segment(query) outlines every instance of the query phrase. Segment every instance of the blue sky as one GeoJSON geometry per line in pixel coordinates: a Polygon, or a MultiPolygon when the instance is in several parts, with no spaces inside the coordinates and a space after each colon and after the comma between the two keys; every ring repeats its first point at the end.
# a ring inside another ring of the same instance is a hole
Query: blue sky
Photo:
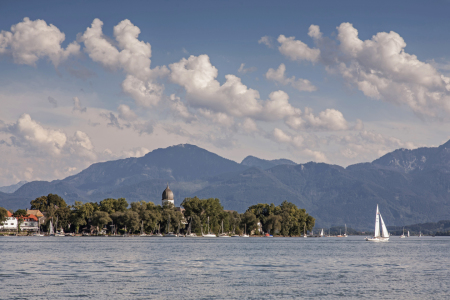
{"type": "Polygon", "coordinates": [[[51,1],[1,1],[0,6],[0,120],[0,185],[13,184],[20,180],[50,180],[62,178],[80,171],[95,162],[141,155],[154,149],[182,143],[192,143],[239,162],[249,154],[267,159],[288,158],[296,162],[319,161],[346,166],[354,163],[370,161],[394,149],[439,145],[450,138],[447,128],[450,110],[449,1],[394,1],[369,2],[353,1],[322,1],[317,3],[258,1],[233,2],[227,1],[128,1],[81,1],[73,2],[51,1]]]}

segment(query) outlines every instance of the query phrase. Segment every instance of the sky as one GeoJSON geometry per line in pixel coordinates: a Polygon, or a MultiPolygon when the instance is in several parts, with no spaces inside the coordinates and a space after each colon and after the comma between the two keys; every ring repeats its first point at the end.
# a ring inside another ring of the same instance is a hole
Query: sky
{"type": "Polygon", "coordinates": [[[186,143],[193,144],[238,162],[250,155],[265,159],[287,158],[299,163],[314,161],[344,166],[373,160],[397,148],[435,147],[450,139],[450,34],[449,1],[324,1],[282,1],[127,1],[0,1],[0,187],[22,181],[62,179],[81,171],[93,163],[130,157],[139,157],[155,149],[186,143]]]}

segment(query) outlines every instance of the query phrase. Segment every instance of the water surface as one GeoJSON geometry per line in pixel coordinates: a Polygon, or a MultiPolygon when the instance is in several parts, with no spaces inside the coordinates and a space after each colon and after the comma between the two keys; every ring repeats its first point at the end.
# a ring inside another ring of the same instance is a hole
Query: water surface
{"type": "Polygon", "coordinates": [[[218,238],[214,239],[200,238],[108,237],[0,237],[0,299],[64,299],[73,298],[108,299],[284,299],[312,298],[327,299],[341,298],[388,299],[444,299],[450,295],[450,261],[449,257],[450,237],[412,237],[404,239],[394,237],[387,243],[377,243],[365,242],[361,236],[344,238],[218,238]]]}

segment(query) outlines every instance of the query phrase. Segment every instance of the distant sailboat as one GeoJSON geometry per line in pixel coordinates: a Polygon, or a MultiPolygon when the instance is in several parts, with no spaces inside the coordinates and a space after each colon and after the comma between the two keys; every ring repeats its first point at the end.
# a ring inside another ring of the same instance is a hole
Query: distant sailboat
{"type": "Polygon", "coordinates": [[[141,222],[141,229],[140,236],[143,237],[147,236],[148,235],[144,232],[143,225],[143,219],[141,222]]]}
{"type": "Polygon", "coordinates": [[[213,238],[214,237],[218,237],[214,234],[210,233],[209,228],[209,215],[208,217],[208,233],[206,234],[202,234],[203,237],[213,238]]]}
{"type": "Polygon", "coordinates": [[[222,233],[218,236],[221,237],[227,237],[225,238],[231,237],[229,235],[223,232],[223,219],[222,221],[222,233]]]}
{"type": "Polygon", "coordinates": [[[404,226],[403,228],[403,232],[401,236],[399,237],[402,238],[406,238],[405,234],[404,233],[404,226]]]}
{"type": "Polygon", "coordinates": [[[320,237],[323,237],[324,235],[324,230],[322,229],[320,233],[320,237]]]}
{"type": "Polygon", "coordinates": [[[373,237],[371,238],[366,237],[366,241],[379,242],[385,242],[389,241],[389,232],[388,232],[382,217],[380,213],[377,205],[376,215],[375,228],[375,233],[373,237]],[[381,235],[380,232],[380,220],[381,222],[381,235]]]}
{"type": "Polygon", "coordinates": [[[240,237],[248,237],[250,236],[245,233],[247,233],[246,230],[246,225],[245,223],[245,227],[244,234],[240,237]]]}
{"type": "Polygon", "coordinates": [[[303,238],[307,238],[306,231],[306,223],[304,226],[304,233],[303,238]]]}
{"type": "Polygon", "coordinates": [[[407,237],[410,237],[410,232],[408,230],[407,234],[407,237]]]}
{"type": "Polygon", "coordinates": [[[49,234],[47,235],[51,236],[55,236],[53,226],[52,220],[50,220],[49,227],[49,234]]]}
{"type": "Polygon", "coordinates": [[[343,237],[348,237],[347,232],[347,228],[345,223],[345,231],[343,237]]]}

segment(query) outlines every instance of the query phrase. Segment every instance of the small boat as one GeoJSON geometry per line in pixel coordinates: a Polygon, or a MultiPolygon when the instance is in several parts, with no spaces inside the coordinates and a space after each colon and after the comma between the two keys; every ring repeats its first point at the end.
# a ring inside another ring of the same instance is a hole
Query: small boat
{"type": "Polygon", "coordinates": [[[403,232],[401,236],[399,237],[402,238],[406,238],[405,234],[404,233],[404,226],[403,228],[403,232]]]}
{"type": "Polygon", "coordinates": [[[303,238],[307,238],[306,231],[306,223],[304,226],[304,231],[303,238]]]}
{"type": "Polygon", "coordinates": [[[272,237],[274,236],[269,234],[271,233],[267,233],[266,232],[265,237],[272,237]]]}
{"type": "Polygon", "coordinates": [[[408,230],[407,234],[407,237],[410,237],[410,232],[408,230]]]}
{"type": "Polygon", "coordinates": [[[169,232],[165,234],[164,237],[177,237],[177,235],[172,232],[169,232]]]}
{"type": "Polygon", "coordinates": [[[143,227],[143,219],[141,222],[141,231],[139,236],[141,237],[145,237],[148,235],[144,232],[143,227]]]}
{"type": "Polygon", "coordinates": [[[227,234],[223,232],[223,219],[222,222],[222,233],[218,236],[224,238],[228,238],[231,237],[227,234]]]}
{"type": "Polygon", "coordinates": [[[322,229],[319,236],[322,237],[324,236],[324,230],[322,229]]]}
{"type": "Polygon", "coordinates": [[[51,236],[55,236],[53,225],[52,220],[50,220],[49,226],[49,230],[48,235],[51,236]]]}
{"type": "Polygon", "coordinates": [[[41,234],[40,229],[40,219],[38,219],[39,224],[38,227],[38,232],[34,233],[33,236],[44,236],[44,234],[41,234]]]}
{"type": "Polygon", "coordinates": [[[364,240],[368,241],[377,242],[385,242],[389,241],[389,232],[388,232],[382,217],[380,213],[377,205],[376,213],[375,228],[375,233],[373,237],[371,238],[368,237],[364,240]],[[380,231],[380,220],[381,222],[381,234],[380,231]]]}
{"type": "Polygon", "coordinates": [[[246,234],[246,225],[245,223],[245,227],[244,234],[240,237],[245,237],[246,238],[250,236],[246,234]]]}
{"type": "Polygon", "coordinates": [[[196,233],[192,233],[191,230],[191,221],[189,224],[188,231],[186,235],[186,237],[197,237],[196,233]]]}
{"type": "Polygon", "coordinates": [[[214,235],[216,234],[210,233],[209,228],[209,215],[208,218],[208,232],[207,234],[203,234],[202,232],[202,237],[213,238],[214,236],[214,238],[218,236],[214,235]]]}
{"type": "Polygon", "coordinates": [[[418,237],[422,237],[423,236],[420,230],[419,233],[418,237]]]}
{"type": "Polygon", "coordinates": [[[345,223],[345,231],[343,237],[348,237],[347,232],[347,228],[345,223]]]}

